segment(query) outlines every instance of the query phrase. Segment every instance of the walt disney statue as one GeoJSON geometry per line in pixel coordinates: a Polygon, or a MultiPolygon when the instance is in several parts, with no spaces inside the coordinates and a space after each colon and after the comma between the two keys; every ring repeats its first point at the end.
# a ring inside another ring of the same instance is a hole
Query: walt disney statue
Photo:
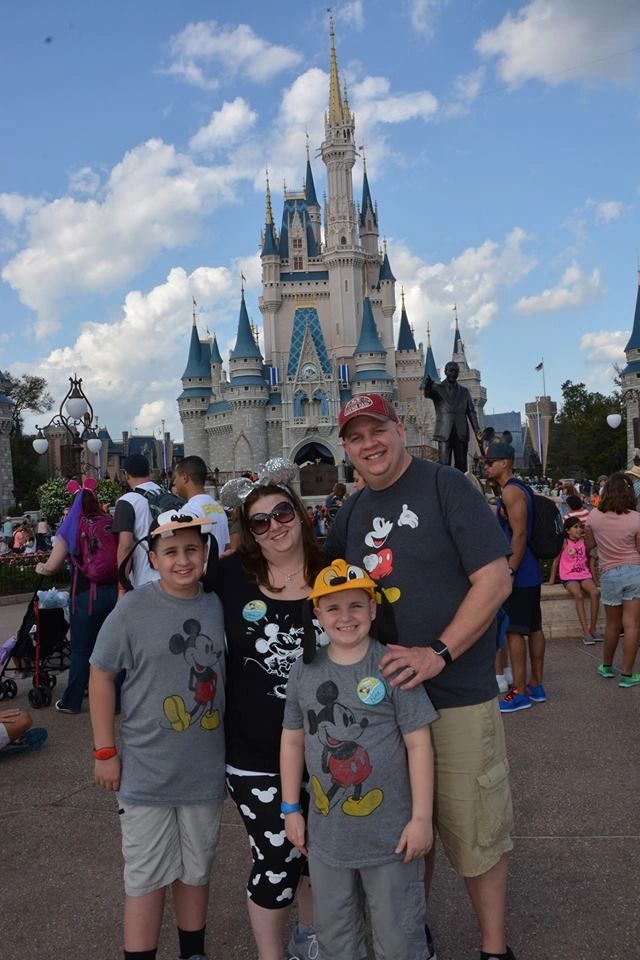
{"type": "Polygon", "coordinates": [[[436,383],[428,376],[425,381],[424,396],[433,401],[436,413],[436,421],[434,439],[438,442],[440,463],[450,465],[453,454],[454,467],[463,472],[467,471],[468,421],[480,443],[482,435],[473,401],[467,388],[458,384],[459,366],[454,360],[445,365],[445,379],[440,383],[436,383]]]}

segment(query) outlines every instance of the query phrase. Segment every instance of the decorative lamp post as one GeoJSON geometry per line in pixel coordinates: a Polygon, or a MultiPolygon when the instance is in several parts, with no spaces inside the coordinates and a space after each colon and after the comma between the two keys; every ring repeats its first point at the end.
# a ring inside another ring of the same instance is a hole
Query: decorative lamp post
{"type": "Polygon", "coordinates": [[[79,478],[89,470],[95,471],[95,465],[83,456],[85,452],[84,443],[92,455],[91,461],[101,449],[102,441],[97,437],[96,430],[97,424],[92,407],[82,388],[82,378],[69,377],[70,386],[60,405],[59,410],[44,427],[36,424],[37,435],[32,444],[36,453],[44,455],[50,445],[45,433],[51,427],[62,426],[67,433],[71,450],[71,467],[70,474],[79,478]]]}
{"type": "Polygon", "coordinates": [[[622,418],[621,414],[616,412],[612,412],[607,416],[606,420],[609,427],[615,430],[620,426],[622,422],[622,418]]]}

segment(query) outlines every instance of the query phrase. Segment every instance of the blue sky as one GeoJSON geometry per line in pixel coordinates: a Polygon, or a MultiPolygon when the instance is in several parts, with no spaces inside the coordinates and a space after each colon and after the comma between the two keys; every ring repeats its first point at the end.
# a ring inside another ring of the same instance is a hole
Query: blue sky
{"type": "MultiPolygon", "coordinates": [[[[236,336],[240,270],[247,276],[247,303],[254,322],[260,323],[258,237],[264,218],[264,170],[269,168],[276,219],[280,218],[282,182],[297,188],[303,179],[307,130],[318,195],[324,191],[324,166],[317,158],[328,91],[328,37],[325,5],[282,0],[277,6],[239,0],[232,4],[155,0],[103,3],[31,0],[5,8],[0,43],[0,142],[0,367],[44,374],[58,402],[71,372],[81,374],[97,413],[113,434],[158,430],[162,418],[180,436],[176,404],[190,336],[192,295],[197,300],[200,329],[216,331],[224,359],[236,336]]],[[[557,400],[565,378],[609,392],[614,361],[622,361],[637,296],[640,184],[638,167],[640,4],[633,0],[532,0],[528,3],[493,0],[344,0],[334,6],[339,66],[356,116],[357,142],[365,144],[370,184],[395,275],[405,289],[408,314],[420,341],[429,322],[438,366],[451,356],[454,302],[470,362],[481,369],[488,396],[486,412],[520,409],[543,388],[534,367],[544,355],[547,389],[557,400]]],[[[358,198],[362,164],[354,172],[358,198]]]]}

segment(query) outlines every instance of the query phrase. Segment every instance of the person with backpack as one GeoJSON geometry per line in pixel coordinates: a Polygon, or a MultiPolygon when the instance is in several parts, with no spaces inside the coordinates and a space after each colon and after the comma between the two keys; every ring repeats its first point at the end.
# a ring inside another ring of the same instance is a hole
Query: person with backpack
{"type": "Polygon", "coordinates": [[[539,560],[532,548],[536,501],[545,499],[536,496],[528,485],[517,480],[513,474],[514,448],[500,439],[490,444],[483,459],[487,478],[501,488],[496,507],[496,515],[501,528],[512,550],[508,568],[513,580],[513,589],[503,606],[509,618],[507,640],[514,682],[511,690],[500,702],[500,710],[502,714],[512,713],[531,708],[533,702],[546,702],[546,693],[543,683],[543,673],[546,642],[543,630],[540,603],[542,578],[539,560]],[[528,684],[526,679],[527,659],[527,644],[531,668],[531,677],[528,684]]]}
{"type": "MultiPolygon", "coordinates": [[[[115,510],[113,528],[114,532],[118,534],[118,549],[117,562],[119,567],[133,549],[127,572],[132,586],[136,588],[159,577],[157,571],[152,568],[148,558],[148,550],[146,541],[154,516],[165,510],[180,506],[184,502],[170,494],[175,502],[170,504],[164,502],[168,496],[159,485],[152,481],[149,460],[141,454],[132,454],[125,460],[124,467],[125,480],[129,488],[128,492],[118,499],[115,510]],[[161,509],[160,504],[161,499],[163,504],[161,509]],[[134,544],[138,544],[134,550],[134,544]]],[[[119,596],[124,593],[124,587],[119,587],[119,596]]]]}
{"type": "Polygon", "coordinates": [[[75,496],[73,504],[56,535],[52,551],[47,561],[36,564],[36,574],[50,576],[62,568],[68,560],[72,569],[70,608],[70,639],[71,655],[67,686],[62,696],[55,704],[55,709],[63,714],[78,715],[81,711],[90,671],[89,661],[101,626],[115,605],[117,598],[117,537],[112,528],[112,518],[104,514],[95,494],[97,484],[94,478],[86,478],[82,487],[74,480],[67,485],[67,490],[75,496]]]}

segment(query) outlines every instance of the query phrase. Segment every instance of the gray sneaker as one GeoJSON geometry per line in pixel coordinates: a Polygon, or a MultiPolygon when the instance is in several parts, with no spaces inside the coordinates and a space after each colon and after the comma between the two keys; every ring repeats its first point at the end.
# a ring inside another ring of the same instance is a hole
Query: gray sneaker
{"type": "Polygon", "coordinates": [[[314,928],[306,927],[306,932],[301,931],[300,926],[297,922],[291,935],[288,945],[288,949],[290,956],[290,960],[319,960],[319,947],[314,928]]]}

